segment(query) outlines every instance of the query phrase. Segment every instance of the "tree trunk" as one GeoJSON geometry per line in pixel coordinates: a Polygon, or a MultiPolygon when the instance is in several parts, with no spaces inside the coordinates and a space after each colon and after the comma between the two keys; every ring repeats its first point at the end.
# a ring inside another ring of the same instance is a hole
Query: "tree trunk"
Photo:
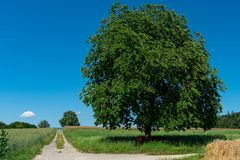
{"type": "Polygon", "coordinates": [[[147,125],[149,126],[146,126],[144,130],[145,136],[148,140],[149,139],[151,138],[151,125],[147,125]]]}

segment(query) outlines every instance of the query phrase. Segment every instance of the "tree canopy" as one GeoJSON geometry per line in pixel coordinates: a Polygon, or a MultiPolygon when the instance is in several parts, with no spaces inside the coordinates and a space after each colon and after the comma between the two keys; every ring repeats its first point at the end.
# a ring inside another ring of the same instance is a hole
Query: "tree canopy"
{"type": "Polygon", "coordinates": [[[72,111],[66,111],[68,112],[64,112],[63,117],[63,118],[59,120],[60,123],[62,127],[67,126],[79,126],[80,124],[76,113],[72,111]]]}
{"type": "Polygon", "coordinates": [[[152,5],[150,4],[135,8],[130,8],[127,6],[116,3],[112,6],[108,19],[102,19],[101,26],[95,35],[90,38],[89,42],[91,46],[90,50],[81,69],[84,77],[88,79],[85,87],[81,93],[81,97],[86,105],[92,105],[96,125],[102,125],[111,129],[123,126],[128,128],[135,124],[139,130],[144,131],[146,136],[151,136],[151,131],[163,127],[167,130],[184,130],[191,127],[209,129],[216,124],[217,114],[221,111],[220,96],[219,91],[223,91],[224,87],[222,81],[217,75],[217,70],[211,67],[209,63],[210,54],[206,51],[204,40],[200,33],[192,33],[187,25],[187,21],[184,16],[179,16],[175,11],[169,10],[162,5],[152,5]]]}
{"type": "Polygon", "coordinates": [[[49,128],[50,126],[50,125],[47,120],[43,120],[39,122],[38,127],[41,128],[49,128]]]}

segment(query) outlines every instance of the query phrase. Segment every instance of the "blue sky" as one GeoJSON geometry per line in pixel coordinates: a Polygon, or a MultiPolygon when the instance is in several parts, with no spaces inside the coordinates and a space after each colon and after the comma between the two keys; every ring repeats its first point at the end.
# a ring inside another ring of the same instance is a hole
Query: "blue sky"
{"type": "MultiPolygon", "coordinates": [[[[109,10],[114,1],[110,0],[101,1],[97,0],[79,1],[81,0],[44,0],[38,1],[28,0],[2,0],[0,3],[0,111],[0,120],[8,123],[19,120],[36,124],[43,119],[47,119],[53,127],[59,126],[58,121],[61,117],[64,111],[71,110],[76,112],[80,111],[79,117],[81,125],[93,125],[93,121],[91,108],[87,108],[79,99],[79,94],[85,84],[85,80],[82,77],[80,69],[88,52],[89,46],[86,42],[89,36],[94,34],[100,26],[101,19],[108,16],[109,10]],[[20,115],[26,111],[33,111],[36,115],[32,118],[21,118],[20,115]]],[[[224,81],[227,88],[226,92],[222,94],[223,113],[230,111],[240,111],[240,69],[239,65],[240,55],[240,43],[239,39],[240,35],[240,13],[238,9],[240,2],[236,0],[221,1],[217,0],[197,0],[193,1],[159,0],[120,0],[121,3],[135,6],[147,3],[156,3],[165,4],[168,8],[176,11],[180,14],[184,14],[188,20],[190,29],[202,33],[206,41],[206,45],[211,55],[211,65],[219,70],[219,75],[224,81]]]]}

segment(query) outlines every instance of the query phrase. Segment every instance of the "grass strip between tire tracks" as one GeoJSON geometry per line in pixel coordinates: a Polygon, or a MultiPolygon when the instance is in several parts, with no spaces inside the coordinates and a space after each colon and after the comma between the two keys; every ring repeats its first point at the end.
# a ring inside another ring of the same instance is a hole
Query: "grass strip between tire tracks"
{"type": "Polygon", "coordinates": [[[64,147],[64,141],[62,133],[63,134],[61,131],[58,131],[57,135],[56,144],[57,149],[63,149],[64,147]]]}

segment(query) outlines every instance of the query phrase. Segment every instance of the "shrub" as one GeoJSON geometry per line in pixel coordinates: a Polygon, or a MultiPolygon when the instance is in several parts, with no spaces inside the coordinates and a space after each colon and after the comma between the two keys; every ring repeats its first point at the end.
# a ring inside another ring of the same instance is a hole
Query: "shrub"
{"type": "Polygon", "coordinates": [[[8,134],[5,130],[1,130],[0,137],[0,159],[6,155],[9,149],[8,143],[9,141],[8,134]]]}

